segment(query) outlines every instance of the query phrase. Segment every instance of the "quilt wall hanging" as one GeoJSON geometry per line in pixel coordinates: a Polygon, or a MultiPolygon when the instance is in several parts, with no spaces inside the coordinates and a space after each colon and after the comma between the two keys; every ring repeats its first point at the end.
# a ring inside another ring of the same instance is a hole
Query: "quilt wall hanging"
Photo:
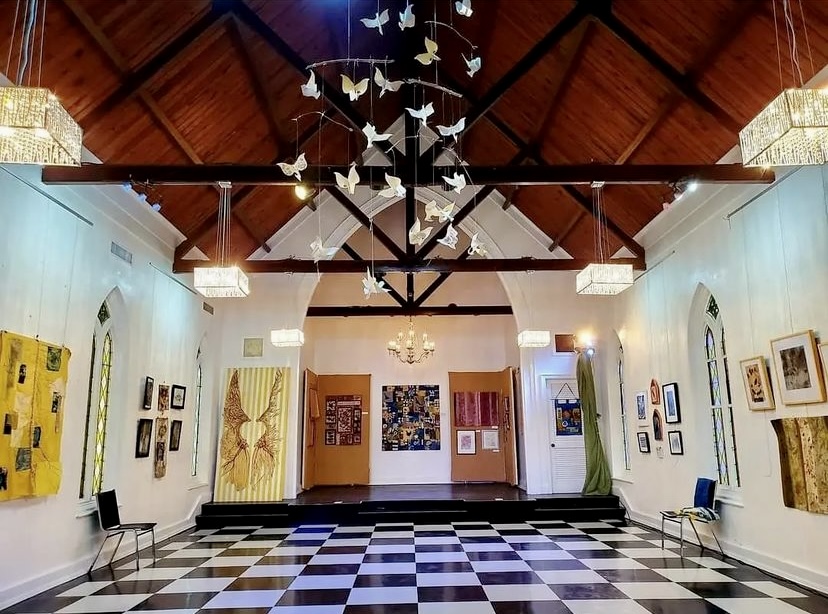
{"type": "Polygon", "coordinates": [[[223,405],[214,497],[214,501],[279,501],[283,498],[285,449],[284,436],[287,426],[287,408],[289,388],[289,369],[281,367],[258,367],[254,368],[232,368],[227,370],[223,396],[223,405]]]}
{"type": "Polygon", "coordinates": [[[341,395],[339,396],[326,396],[325,407],[325,428],[324,439],[325,445],[361,445],[362,425],[362,397],[357,395],[341,395]]]}
{"type": "Polygon", "coordinates": [[[499,392],[454,392],[455,427],[462,428],[469,427],[492,426],[497,427],[499,423],[498,414],[499,392]]]}
{"type": "Polygon", "coordinates": [[[440,450],[440,408],[439,385],[399,385],[397,386],[383,386],[382,435],[382,451],[429,450],[440,450]]]}
{"type": "Polygon", "coordinates": [[[783,498],[784,506],[815,513],[828,514],[828,426],[828,416],[775,419],[771,421],[777,437],[779,449],[783,498]]]}

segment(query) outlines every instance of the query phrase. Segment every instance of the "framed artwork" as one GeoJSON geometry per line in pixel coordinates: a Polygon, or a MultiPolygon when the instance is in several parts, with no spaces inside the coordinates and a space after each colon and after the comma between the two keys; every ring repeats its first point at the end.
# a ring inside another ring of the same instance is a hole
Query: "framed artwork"
{"type": "Polygon", "coordinates": [[[158,386],[158,412],[163,413],[169,410],[170,400],[170,386],[162,384],[158,386]]]}
{"type": "Polygon", "coordinates": [[[326,424],[334,426],[330,430],[334,432],[333,438],[326,436],[325,445],[361,445],[362,398],[358,395],[341,395],[337,396],[325,396],[325,418],[326,424]]]}
{"type": "Polygon", "coordinates": [[[741,372],[748,403],[748,409],[756,411],[771,410],[775,408],[775,404],[770,381],[764,356],[757,356],[752,358],[747,359],[740,361],[741,372]]]}
{"type": "Polygon", "coordinates": [[[661,405],[661,389],[656,379],[652,379],[650,385],[649,389],[650,397],[650,403],[653,405],[661,405]]]}
{"type": "Polygon", "coordinates": [[[820,345],[820,351],[822,363],[823,372],[828,380],[828,343],[824,343],[820,345]]]}
{"type": "Polygon", "coordinates": [[[148,375],[145,379],[144,393],[143,398],[143,403],[142,407],[147,410],[151,409],[152,405],[154,388],[154,379],[148,375]]]}
{"type": "Polygon", "coordinates": [[[654,435],[654,439],[657,441],[663,441],[663,425],[661,413],[658,409],[654,409],[653,412],[652,419],[654,435]]]}
{"type": "Polygon", "coordinates": [[[174,420],[171,422],[170,433],[170,440],[169,451],[178,451],[180,447],[180,443],[182,424],[182,420],[174,420]]]}
{"type": "Polygon", "coordinates": [[[684,455],[682,434],[681,431],[668,431],[668,439],[669,447],[671,455],[684,455]]]}
{"type": "Polygon", "coordinates": [[[772,354],[782,403],[790,405],[813,403],[820,403],[825,401],[825,386],[816,350],[816,345],[813,331],[809,330],[776,339],[771,341],[772,354]]]}
{"type": "MultiPolygon", "coordinates": [[[[406,450],[435,451],[440,449],[440,400],[439,385],[418,385],[382,386],[382,451],[402,451],[406,450]]],[[[335,428],[335,426],[330,426],[326,414],[326,428],[335,428]]]]}
{"type": "Polygon", "coordinates": [[[481,433],[481,446],[483,450],[499,450],[499,430],[483,430],[481,433]]]}
{"type": "Polygon", "coordinates": [[[263,338],[244,338],[243,343],[243,357],[263,357],[263,338]]]}
{"type": "Polygon", "coordinates": [[[166,475],[167,459],[166,453],[168,430],[168,418],[156,418],[156,438],[154,464],[154,478],[162,478],[166,475]]]}
{"type": "Polygon", "coordinates": [[[676,382],[667,384],[662,386],[664,406],[664,414],[665,422],[669,424],[681,423],[678,386],[676,382]]]}
{"type": "Polygon", "coordinates": [[[498,409],[499,401],[499,392],[454,392],[454,408],[455,426],[459,428],[468,427],[495,426],[499,425],[498,409]]]}
{"type": "Polygon", "coordinates": [[[178,385],[173,385],[172,390],[171,407],[174,409],[181,410],[185,408],[186,387],[178,385]]]}
{"type": "Polygon", "coordinates": [[[152,427],[153,423],[152,419],[139,419],[138,422],[137,429],[135,455],[136,458],[149,458],[152,435],[152,427]]]}
{"type": "Polygon", "coordinates": [[[637,392],[635,396],[636,402],[637,418],[640,423],[645,423],[647,420],[647,414],[646,393],[643,391],[637,392]]]}
{"type": "Polygon", "coordinates": [[[457,455],[472,455],[476,454],[476,450],[475,431],[471,430],[457,430],[457,455]]]}
{"type": "Polygon", "coordinates": [[[560,398],[554,399],[556,430],[556,435],[564,436],[568,436],[572,435],[577,436],[583,435],[583,431],[581,405],[579,399],[567,399],[560,398]]]}
{"type": "Polygon", "coordinates": [[[644,431],[637,432],[638,445],[639,451],[646,454],[650,453],[650,443],[649,436],[648,432],[644,431]]]}

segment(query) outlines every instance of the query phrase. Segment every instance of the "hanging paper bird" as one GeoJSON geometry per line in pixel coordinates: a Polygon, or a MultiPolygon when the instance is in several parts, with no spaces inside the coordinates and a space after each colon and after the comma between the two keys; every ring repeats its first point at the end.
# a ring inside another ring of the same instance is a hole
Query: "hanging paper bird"
{"type": "Polygon", "coordinates": [[[423,126],[425,126],[427,118],[434,113],[433,103],[428,103],[428,104],[416,110],[412,108],[406,107],[406,111],[413,117],[420,120],[423,126]]]}
{"type": "Polygon", "coordinates": [[[436,54],[438,47],[437,43],[425,36],[425,46],[426,50],[424,53],[418,54],[414,58],[423,65],[429,65],[434,61],[439,61],[440,59],[436,54]]]}
{"type": "Polygon", "coordinates": [[[347,178],[338,172],[334,172],[337,185],[341,188],[347,190],[350,195],[353,195],[355,191],[355,186],[360,182],[360,178],[357,172],[355,163],[352,163],[347,178]]]}
{"type": "Polygon", "coordinates": [[[470,246],[468,250],[469,255],[473,255],[477,254],[483,257],[487,255],[488,252],[484,244],[478,238],[478,234],[474,233],[471,238],[471,242],[470,246]]]}
{"type": "Polygon", "coordinates": [[[466,180],[465,175],[461,174],[455,172],[451,178],[450,177],[442,176],[442,178],[455,192],[460,193],[465,188],[467,184],[466,180]]]}
{"type": "Polygon", "coordinates": [[[341,75],[342,87],[343,92],[349,96],[350,101],[354,102],[360,97],[367,92],[368,86],[368,79],[366,78],[355,84],[347,75],[341,75]]]}
{"type": "Polygon", "coordinates": [[[429,236],[434,228],[432,227],[426,227],[421,229],[421,225],[419,217],[417,217],[415,222],[408,233],[409,241],[412,245],[421,246],[429,236]]]}
{"type": "Polygon", "coordinates": [[[381,88],[380,90],[379,97],[382,97],[386,91],[395,92],[399,90],[403,83],[403,81],[392,81],[385,78],[379,68],[376,66],[374,76],[374,81],[377,86],[381,88]]]}
{"type": "Polygon", "coordinates": [[[399,28],[403,30],[406,28],[413,28],[415,25],[415,17],[413,13],[413,7],[411,4],[407,4],[405,8],[404,12],[399,14],[400,16],[399,28]]]}
{"type": "Polygon", "coordinates": [[[404,197],[406,193],[406,188],[401,183],[401,179],[386,173],[385,177],[388,187],[380,191],[379,195],[387,198],[404,197]]]}
{"type": "Polygon", "coordinates": [[[294,176],[297,180],[301,181],[301,171],[307,170],[307,164],[304,153],[301,153],[296,159],[294,163],[277,163],[278,166],[286,176],[294,176]]]}
{"type": "Polygon", "coordinates": [[[471,0],[457,0],[455,3],[456,10],[459,15],[467,17],[471,17],[473,13],[471,6],[471,0]]]}
{"type": "Polygon", "coordinates": [[[447,227],[445,237],[441,239],[438,239],[438,243],[440,243],[452,249],[456,249],[456,245],[458,240],[458,233],[450,223],[447,227]]]}
{"type": "Polygon", "coordinates": [[[390,289],[386,287],[384,281],[375,279],[371,274],[369,269],[366,267],[366,275],[362,280],[363,290],[365,298],[368,299],[371,294],[379,294],[382,292],[388,293],[390,289]]]}
{"type": "Polygon", "coordinates": [[[450,203],[442,208],[438,206],[435,200],[433,200],[425,204],[425,212],[426,214],[425,221],[430,221],[434,218],[438,218],[439,222],[453,221],[453,217],[452,213],[455,207],[455,203],[450,203]]]}
{"type": "Polygon", "coordinates": [[[465,56],[462,56],[466,64],[468,69],[467,73],[469,77],[473,77],[476,72],[479,71],[482,65],[482,57],[473,57],[470,59],[466,59],[465,56]]]}
{"type": "Polygon", "coordinates": [[[315,240],[310,245],[314,262],[317,263],[323,259],[328,259],[334,256],[338,249],[335,247],[326,248],[323,244],[321,237],[317,236],[315,240]]]}
{"type": "Polygon", "coordinates": [[[377,28],[380,34],[383,35],[383,31],[382,26],[389,21],[389,12],[387,8],[380,13],[376,14],[375,18],[364,18],[360,21],[368,28],[377,28]]]}
{"type": "Polygon", "coordinates": [[[452,136],[456,142],[457,140],[457,135],[465,129],[465,117],[462,117],[458,122],[453,125],[448,127],[440,125],[437,126],[439,133],[444,137],[452,136]]]}
{"type": "Polygon", "coordinates": [[[312,98],[317,99],[320,97],[321,93],[316,83],[316,78],[315,73],[311,71],[308,82],[305,84],[301,85],[301,91],[303,96],[312,98]]]}
{"type": "Polygon", "coordinates": [[[393,135],[389,133],[377,133],[375,126],[369,122],[362,130],[363,133],[366,137],[367,141],[366,150],[372,146],[374,142],[382,141],[386,141],[393,135]]]}

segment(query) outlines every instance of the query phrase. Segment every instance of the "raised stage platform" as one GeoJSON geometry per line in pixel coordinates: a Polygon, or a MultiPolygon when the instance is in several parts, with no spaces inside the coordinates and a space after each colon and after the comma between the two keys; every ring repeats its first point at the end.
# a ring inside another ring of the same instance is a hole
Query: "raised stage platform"
{"type": "Polygon", "coordinates": [[[219,528],[237,526],[260,526],[273,527],[303,524],[322,524],[357,525],[381,523],[427,523],[432,524],[469,521],[500,522],[542,520],[589,521],[624,519],[626,512],[615,495],[599,496],[586,496],[578,494],[528,495],[520,489],[500,484],[417,485],[316,487],[300,494],[296,499],[273,503],[206,503],[196,518],[197,528],[219,528]]]}

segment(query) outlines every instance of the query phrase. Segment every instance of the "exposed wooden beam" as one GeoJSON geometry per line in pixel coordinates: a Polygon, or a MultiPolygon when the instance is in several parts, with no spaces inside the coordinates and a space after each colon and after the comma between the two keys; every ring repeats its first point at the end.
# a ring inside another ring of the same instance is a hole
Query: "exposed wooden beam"
{"type": "MultiPolygon", "coordinates": [[[[497,185],[588,185],[599,180],[608,184],[668,184],[693,180],[702,183],[773,183],[775,176],[772,170],[732,164],[693,165],[687,164],[665,165],[646,164],[636,165],[594,164],[518,165],[512,164],[503,166],[465,166],[464,170],[470,182],[478,186],[497,185]]],[[[236,185],[294,186],[299,183],[327,186],[336,186],[335,171],[347,175],[349,166],[311,166],[304,172],[301,183],[292,177],[288,177],[275,165],[221,164],[186,165],[89,164],[79,167],[48,166],[43,168],[42,177],[45,184],[121,184],[131,181],[156,184],[212,185],[220,181],[228,181],[236,185]]],[[[450,175],[456,170],[455,166],[433,167],[433,173],[411,177],[399,167],[396,171],[406,186],[442,186],[442,181],[436,179],[444,175],[450,175]]],[[[364,166],[357,168],[361,179],[360,186],[385,187],[385,174],[395,172],[394,167],[378,166],[364,166]]]]}
{"type": "Polygon", "coordinates": [[[405,317],[426,316],[479,316],[510,315],[514,314],[510,305],[496,306],[463,306],[451,305],[449,306],[423,307],[413,307],[347,306],[340,307],[336,306],[310,306],[306,314],[307,317],[388,317],[401,316],[405,317]]]}
{"type": "MultiPolygon", "coordinates": [[[[353,260],[358,262],[362,265],[367,267],[371,264],[364,260],[359,253],[347,243],[344,243],[340,249],[345,253],[353,260]]],[[[383,279],[388,289],[388,294],[401,306],[406,306],[407,302],[387,280],[383,279]]],[[[384,275],[379,275],[380,278],[384,278],[384,275]]]]}
{"type": "MultiPolygon", "coordinates": [[[[479,191],[454,217],[452,224],[457,226],[464,221],[467,216],[471,214],[476,207],[492,194],[495,190],[495,186],[487,186],[479,191]]],[[[439,228],[421,247],[416,254],[417,259],[421,260],[425,258],[437,247],[439,239],[444,236],[443,228],[439,228]]]]}
{"type": "MultiPolygon", "coordinates": [[[[395,273],[415,273],[430,272],[437,273],[460,272],[473,273],[507,271],[563,271],[582,270],[593,260],[587,259],[544,259],[526,258],[504,259],[485,258],[465,259],[442,259],[437,258],[426,261],[416,262],[408,262],[401,260],[375,260],[372,268],[378,274],[395,273]]],[[[317,263],[310,259],[297,259],[291,258],[279,260],[261,259],[244,261],[241,265],[247,273],[352,273],[365,274],[365,263],[360,261],[340,260],[322,260],[317,263]]],[[[175,260],[172,272],[179,273],[191,272],[195,266],[210,266],[206,260],[175,260]]],[[[631,264],[635,269],[645,270],[645,261],[640,258],[617,258],[610,262],[621,264],[631,264]]]]}
{"type": "Polygon", "coordinates": [[[366,262],[361,256],[358,252],[347,243],[344,243],[340,249],[353,260],[356,261],[366,262]]]}
{"type": "Polygon", "coordinates": [[[550,252],[554,252],[571,234],[580,221],[588,214],[585,210],[581,210],[576,215],[572,217],[570,221],[561,233],[553,241],[548,248],[550,252]]]}
{"type": "Polygon", "coordinates": [[[405,251],[400,248],[385,232],[374,224],[368,216],[337,187],[330,187],[328,191],[332,197],[336,200],[359,222],[366,228],[372,229],[374,235],[391,253],[396,258],[403,261],[407,258],[405,251]]]}
{"type": "MultiPolygon", "coordinates": [[[[431,297],[436,290],[439,289],[452,274],[451,272],[446,272],[440,274],[417,298],[414,302],[414,305],[418,307],[422,305],[427,299],[431,297]]],[[[463,260],[470,258],[470,253],[466,250],[456,259],[463,260]]]]}

